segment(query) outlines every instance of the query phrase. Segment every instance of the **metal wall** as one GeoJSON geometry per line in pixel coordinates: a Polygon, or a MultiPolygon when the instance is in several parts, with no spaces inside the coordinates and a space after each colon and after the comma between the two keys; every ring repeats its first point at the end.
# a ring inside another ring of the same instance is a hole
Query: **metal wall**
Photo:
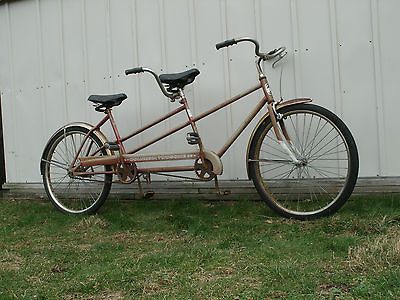
{"type": "MultiPolygon", "coordinates": [[[[400,1],[395,0],[129,0],[21,0],[0,4],[0,87],[2,102],[7,182],[40,182],[39,163],[42,150],[51,133],[67,122],[83,120],[94,123],[100,117],[86,100],[90,93],[111,93],[123,91],[130,97],[114,112],[124,134],[177,106],[161,95],[153,79],[148,74],[125,77],[122,72],[127,68],[143,65],[159,72],[179,72],[191,67],[198,67],[202,74],[185,90],[196,115],[257,82],[252,46],[243,45],[215,51],[215,43],[231,37],[249,36],[257,38],[265,51],[285,44],[290,51],[285,68],[283,89],[285,98],[308,96],[314,98],[316,103],[333,110],[344,119],[353,133],[360,150],[360,176],[400,176],[400,162],[396,158],[400,140],[398,136],[398,113],[400,105],[396,95],[400,71],[400,43],[398,39],[400,1]]],[[[258,94],[198,124],[208,149],[219,149],[245,116],[248,109],[260,98],[258,94]]],[[[251,130],[247,130],[223,159],[225,170],[223,179],[245,178],[245,147],[251,130]]],[[[188,151],[183,132],[174,135],[172,139],[158,144],[151,151],[188,151]]],[[[266,66],[276,95],[279,95],[279,71],[266,66]]],[[[133,142],[138,143],[166,128],[174,126],[181,118],[160,125],[156,130],[133,142]]]]}

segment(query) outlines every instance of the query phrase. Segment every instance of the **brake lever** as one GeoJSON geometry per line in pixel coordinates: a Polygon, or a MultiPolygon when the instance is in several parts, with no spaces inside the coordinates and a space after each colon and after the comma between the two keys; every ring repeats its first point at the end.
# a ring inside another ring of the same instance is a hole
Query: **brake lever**
{"type": "Polygon", "coordinates": [[[275,68],[276,64],[280,62],[288,53],[286,50],[285,52],[284,52],[280,54],[279,53],[279,58],[275,61],[273,62],[272,67],[273,68],[275,68]]]}

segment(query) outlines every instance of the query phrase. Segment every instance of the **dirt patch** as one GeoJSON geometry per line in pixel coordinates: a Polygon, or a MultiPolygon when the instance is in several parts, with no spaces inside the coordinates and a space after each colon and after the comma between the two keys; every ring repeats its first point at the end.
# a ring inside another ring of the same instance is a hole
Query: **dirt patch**
{"type": "Polygon", "coordinates": [[[81,220],[74,226],[72,230],[75,232],[78,232],[86,230],[95,228],[106,229],[109,225],[107,221],[96,215],[91,215],[81,220]]]}
{"type": "Polygon", "coordinates": [[[318,289],[317,293],[322,296],[324,296],[346,294],[351,290],[351,286],[346,285],[342,284],[323,284],[319,286],[318,289]]]}
{"type": "Polygon", "coordinates": [[[151,276],[147,278],[146,279],[142,284],[142,294],[148,296],[158,294],[166,291],[171,288],[170,287],[174,285],[174,282],[177,276],[177,273],[173,271],[160,271],[155,273],[151,276]]]}
{"type": "Polygon", "coordinates": [[[124,293],[122,292],[103,292],[103,293],[96,295],[88,295],[90,296],[79,294],[67,295],[63,297],[63,299],[68,300],[115,300],[124,299],[125,297],[124,293]]]}
{"type": "Polygon", "coordinates": [[[385,234],[375,238],[355,247],[350,247],[348,251],[348,265],[351,270],[357,272],[378,272],[392,268],[395,266],[400,267],[400,227],[393,227],[385,234]]]}
{"type": "Polygon", "coordinates": [[[2,255],[0,259],[0,269],[2,270],[13,271],[17,271],[21,268],[23,263],[23,259],[21,257],[14,253],[6,250],[2,255]]]}

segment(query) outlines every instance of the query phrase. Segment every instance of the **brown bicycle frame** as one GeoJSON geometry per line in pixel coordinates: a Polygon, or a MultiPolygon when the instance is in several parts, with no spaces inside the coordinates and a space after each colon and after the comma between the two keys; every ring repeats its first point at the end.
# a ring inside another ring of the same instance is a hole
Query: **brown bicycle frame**
{"type": "MultiPolygon", "coordinates": [[[[271,119],[274,130],[278,140],[282,141],[282,136],[279,130],[273,107],[274,100],[270,91],[267,79],[260,68],[260,59],[257,65],[257,69],[259,73],[259,84],[235,96],[195,117],[192,116],[187,100],[182,90],[180,90],[180,106],[176,109],[135,131],[125,137],[121,137],[114,119],[110,108],[105,110],[106,116],[95,126],[86,135],[71,165],[75,167],[77,159],[81,162],[72,170],[74,175],[109,174],[115,174],[115,171],[94,172],[78,171],[79,166],[88,167],[98,165],[113,165],[130,161],[138,162],[133,154],[165,138],[190,125],[193,131],[200,137],[196,126],[196,122],[210,115],[260,89],[262,89],[264,96],[218,152],[217,155],[221,158],[244,130],[267,103],[268,105],[268,113],[271,119]],[[118,143],[120,151],[119,155],[109,155],[98,157],[92,157],[106,147],[103,146],[89,156],[85,157],[77,157],[90,134],[100,129],[109,120],[116,139],[113,143],[118,143]],[[123,144],[126,141],[162,122],[176,115],[184,110],[188,118],[188,121],[145,143],[134,149],[127,152],[123,144]]],[[[144,162],[155,161],[185,160],[189,159],[204,158],[204,146],[199,138],[199,152],[190,153],[152,154],[145,157],[144,162]]],[[[191,171],[195,170],[194,164],[190,166],[163,167],[153,168],[144,168],[138,169],[138,173],[174,172],[183,171],[191,171]]],[[[287,140],[290,140],[284,126],[281,126],[283,134],[287,140]]]]}

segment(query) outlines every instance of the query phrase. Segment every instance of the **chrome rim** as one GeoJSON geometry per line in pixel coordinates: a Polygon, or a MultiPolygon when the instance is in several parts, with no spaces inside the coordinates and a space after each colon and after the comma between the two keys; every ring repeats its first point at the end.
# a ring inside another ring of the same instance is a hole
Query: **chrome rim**
{"type": "Polygon", "coordinates": [[[287,152],[283,150],[275,136],[270,123],[261,138],[255,160],[258,166],[259,175],[262,179],[264,187],[271,200],[282,209],[292,214],[303,215],[315,214],[325,210],[338,200],[349,178],[350,162],[350,156],[348,146],[343,135],[333,122],[317,112],[297,110],[284,114],[284,123],[292,143],[289,145],[295,154],[298,162],[294,163],[287,152]]]}
{"type": "MultiPolygon", "coordinates": [[[[86,211],[93,207],[100,198],[103,192],[106,178],[106,174],[96,174],[84,176],[72,176],[71,171],[71,164],[80,146],[84,140],[86,133],[79,131],[64,132],[55,142],[54,145],[50,150],[47,158],[46,181],[50,195],[54,202],[62,209],[70,213],[81,213],[86,211]]],[[[84,144],[79,156],[86,156],[91,154],[101,147],[98,142],[91,137],[88,137],[84,144]]],[[[105,166],[94,166],[87,171],[96,172],[105,172],[105,166]]],[[[98,156],[102,155],[100,150],[98,156]]]]}

